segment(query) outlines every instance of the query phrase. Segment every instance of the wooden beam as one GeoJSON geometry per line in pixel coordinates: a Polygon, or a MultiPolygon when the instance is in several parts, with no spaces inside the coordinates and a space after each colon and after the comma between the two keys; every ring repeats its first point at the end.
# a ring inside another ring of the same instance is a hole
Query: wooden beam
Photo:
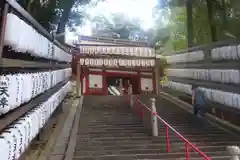
{"type": "Polygon", "coordinates": [[[177,64],[173,64],[168,66],[168,69],[179,68],[177,69],[183,68],[187,68],[191,69],[189,68],[200,69],[240,69],[240,65],[239,61],[229,61],[225,62],[221,62],[213,63],[215,62],[211,63],[212,62],[208,63],[189,63],[177,64]]]}
{"type": "Polygon", "coordinates": [[[47,62],[31,61],[21,60],[17,59],[13,59],[3,58],[2,61],[2,67],[5,68],[52,68],[50,67],[55,68],[55,67],[66,68],[71,67],[70,64],[71,63],[57,63],[51,62],[53,63],[47,62]]]}
{"type": "Polygon", "coordinates": [[[107,70],[105,71],[109,70],[124,71],[133,71],[134,68],[134,71],[147,72],[152,72],[152,68],[154,67],[145,68],[137,67],[128,67],[130,68],[124,67],[100,67],[102,66],[97,67],[93,67],[81,66],[85,69],[98,69],[107,70]]]}
{"type": "Polygon", "coordinates": [[[112,58],[121,59],[137,59],[142,60],[146,59],[146,60],[150,59],[155,60],[156,58],[155,56],[151,57],[136,56],[124,55],[107,54],[91,54],[79,53],[75,53],[76,56],[80,58],[85,58],[100,59],[114,59],[112,58]]]}
{"type": "Polygon", "coordinates": [[[200,80],[190,79],[175,77],[169,77],[168,76],[169,80],[180,83],[186,84],[193,85],[193,84],[198,86],[201,87],[207,88],[210,89],[214,89],[223,91],[228,92],[236,93],[240,94],[240,87],[239,85],[229,84],[220,83],[219,81],[219,83],[208,81],[200,80]]]}

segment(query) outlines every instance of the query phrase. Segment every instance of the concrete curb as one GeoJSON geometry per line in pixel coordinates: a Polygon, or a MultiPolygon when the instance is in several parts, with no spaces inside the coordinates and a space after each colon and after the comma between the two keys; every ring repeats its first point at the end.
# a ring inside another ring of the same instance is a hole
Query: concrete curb
{"type": "Polygon", "coordinates": [[[71,130],[70,135],[68,141],[67,148],[64,156],[64,160],[72,160],[74,155],[76,143],[77,141],[78,130],[79,128],[80,114],[82,109],[83,101],[83,96],[81,96],[78,107],[76,108],[75,113],[74,121],[73,121],[71,130]]]}
{"type": "MultiPolygon", "coordinates": [[[[52,140],[55,142],[51,142],[54,143],[51,148],[48,149],[50,153],[46,155],[44,155],[44,158],[38,160],[62,160],[65,156],[65,154],[68,148],[69,143],[68,141],[71,136],[71,133],[76,116],[78,112],[79,108],[83,107],[82,106],[83,97],[79,97],[81,98],[76,98],[73,102],[71,107],[68,112],[67,117],[65,117],[65,121],[62,121],[63,124],[58,124],[62,126],[60,129],[61,130],[56,130],[56,134],[58,135],[52,138],[56,140],[52,140]]],[[[52,139],[48,140],[50,141],[52,139]]]]}

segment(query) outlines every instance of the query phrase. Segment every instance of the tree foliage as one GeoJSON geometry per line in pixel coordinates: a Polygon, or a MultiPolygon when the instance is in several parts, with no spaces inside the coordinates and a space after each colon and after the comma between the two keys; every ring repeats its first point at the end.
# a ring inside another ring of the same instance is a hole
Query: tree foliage
{"type": "MultiPolygon", "coordinates": [[[[217,41],[222,41],[234,38],[240,38],[240,30],[238,29],[240,26],[240,0],[192,0],[193,4],[192,5],[192,11],[193,41],[194,45],[199,45],[208,44],[217,41]]],[[[177,50],[184,49],[188,47],[188,41],[187,37],[188,35],[187,12],[186,4],[180,2],[180,0],[165,0],[165,5],[161,6],[160,10],[170,10],[170,16],[168,25],[165,27],[169,30],[168,34],[169,34],[168,40],[164,43],[163,42],[165,54],[170,54],[177,50]]]]}
{"type": "Polygon", "coordinates": [[[34,17],[43,27],[49,31],[53,29],[52,28],[51,24],[56,22],[57,18],[58,20],[61,14],[61,10],[60,5],[64,0],[18,0],[18,3],[34,17]]]}
{"type": "MultiPolygon", "coordinates": [[[[135,40],[146,40],[150,43],[160,47],[161,51],[167,54],[173,53],[174,51],[188,48],[190,43],[197,45],[207,44],[213,42],[226,40],[234,38],[240,38],[240,0],[163,0],[159,0],[159,4],[156,8],[155,15],[156,20],[154,28],[147,31],[142,29],[140,24],[143,23],[138,19],[131,19],[123,14],[118,13],[114,14],[109,18],[99,15],[90,20],[95,23],[94,33],[97,34],[105,32],[112,36],[135,40]],[[191,2],[190,6],[187,2],[191,2]]],[[[96,5],[101,0],[17,0],[21,5],[38,21],[49,31],[53,30],[54,25],[58,33],[64,32],[66,24],[73,32],[76,27],[81,25],[84,19],[88,16],[83,7],[78,7],[88,5],[92,6],[96,5]]]]}
{"type": "Polygon", "coordinates": [[[112,14],[110,17],[106,17],[102,15],[95,16],[91,21],[95,24],[94,30],[94,34],[97,35],[102,35],[102,33],[108,33],[107,36],[124,39],[129,39],[139,41],[139,40],[144,41],[142,40],[147,40],[147,38],[151,32],[145,31],[141,28],[141,21],[138,19],[132,19],[122,13],[114,13],[116,14],[112,14]]]}
{"type": "Polygon", "coordinates": [[[56,30],[57,33],[64,33],[65,31],[65,27],[67,26],[72,30],[74,30],[76,26],[80,26],[83,20],[83,18],[87,15],[84,15],[84,10],[79,8],[88,4],[95,5],[101,0],[90,1],[92,0],[18,0],[18,3],[26,10],[46,29],[50,32],[51,31],[56,30]]]}

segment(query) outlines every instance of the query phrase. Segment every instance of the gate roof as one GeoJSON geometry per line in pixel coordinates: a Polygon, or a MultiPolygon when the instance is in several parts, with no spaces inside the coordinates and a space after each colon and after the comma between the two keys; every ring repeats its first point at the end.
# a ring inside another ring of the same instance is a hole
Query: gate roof
{"type": "Polygon", "coordinates": [[[155,59],[156,57],[155,50],[151,47],[145,42],[140,42],[121,39],[116,39],[104,37],[84,36],[80,36],[78,41],[75,45],[79,50],[77,54],[81,57],[85,57],[104,58],[118,58],[135,59],[133,58],[142,59],[155,59]]]}
{"type": "Polygon", "coordinates": [[[86,36],[79,36],[78,38],[79,44],[84,45],[98,45],[115,46],[127,46],[131,47],[129,46],[144,47],[150,47],[146,42],[142,41],[134,41],[123,39],[117,39],[105,37],[86,36]]]}

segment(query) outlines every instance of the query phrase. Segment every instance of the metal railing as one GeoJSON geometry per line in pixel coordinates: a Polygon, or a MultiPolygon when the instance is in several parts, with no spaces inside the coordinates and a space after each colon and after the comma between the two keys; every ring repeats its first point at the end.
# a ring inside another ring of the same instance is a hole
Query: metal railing
{"type": "MultiPolygon", "coordinates": [[[[165,126],[166,144],[166,150],[169,154],[170,150],[170,143],[169,130],[173,131],[181,140],[185,142],[185,154],[186,160],[190,160],[190,147],[197,152],[200,156],[206,160],[211,160],[211,158],[209,157],[204,153],[195,145],[188,140],[181,134],[177,131],[169,124],[156,113],[158,112],[152,112],[152,110],[146,105],[142,102],[136,97],[133,102],[133,104],[135,108],[136,114],[141,116],[142,120],[146,119],[145,118],[145,110],[146,110],[151,113],[152,116],[156,116],[156,118],[162,122],[165,126]]],[[[131,102],[131,97],[130,100],[131,102]]]]}

